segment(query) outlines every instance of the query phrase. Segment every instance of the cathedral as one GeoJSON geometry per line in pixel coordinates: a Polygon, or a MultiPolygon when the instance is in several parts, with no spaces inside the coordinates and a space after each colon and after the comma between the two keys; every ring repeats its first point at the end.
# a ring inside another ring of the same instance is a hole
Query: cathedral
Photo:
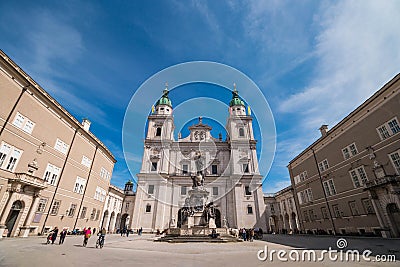
{"type": "Polygon", "coordinates": [[[213,205],[214,223],[216,228],[262,228],[266,225],[264,212],[265,208],[261,184],[263,179],[259,172],[256,145],[253,132],[250,110],[246,113],[246,108],[235,87],[233,91],[227,114],[226,131],[226,140],[223,140],[221,133],[217,138],[211,135],[212,127],[204,123],[200,116],[198,122],[188,128],[190,135],[183,137],[180,132],[176,141],[174,137],[174,122],[172,102],[168,95],[168,87],[164,91],[148,118],[148,126],[144,142],[144,149],[141,169],[138,175],[138,184],[134,209],[130,224],[133,229],[141,228],[147,232],[181,227],[185,224],[183,212],[187,206],[190,193],[199,186],[203,189],[205,202],[199,205],[213,205]]]}

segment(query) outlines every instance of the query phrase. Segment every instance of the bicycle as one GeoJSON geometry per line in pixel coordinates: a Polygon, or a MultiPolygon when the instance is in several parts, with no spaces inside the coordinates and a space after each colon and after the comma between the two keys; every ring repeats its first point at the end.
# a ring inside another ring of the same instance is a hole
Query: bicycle
{"type": "Polygon", "coordinates": [[[100,249],[103,248],[104,244],[104,237],[103,235],[99,235],[99,237],[96,242],[96,248],[99,248],[100,246],[100,249]]]}

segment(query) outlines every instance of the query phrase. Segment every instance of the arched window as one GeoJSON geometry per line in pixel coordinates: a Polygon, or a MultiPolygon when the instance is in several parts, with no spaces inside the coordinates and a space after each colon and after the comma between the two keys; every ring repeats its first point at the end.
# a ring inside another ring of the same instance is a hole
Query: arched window
{"type": "Polygon", "coordinates": [[[161,136],[161,127],[157,127],[156,132],[156,136],[161,136]]]}
{"type": "Polygon", "coordinates": [[[244,137],[244,128],[239,128],[239,135],[240,137],[244,137]]]}

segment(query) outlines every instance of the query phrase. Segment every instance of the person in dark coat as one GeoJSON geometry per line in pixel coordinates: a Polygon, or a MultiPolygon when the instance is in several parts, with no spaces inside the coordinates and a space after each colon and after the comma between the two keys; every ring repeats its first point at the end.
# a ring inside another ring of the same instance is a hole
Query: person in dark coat
{"type": "Polygon", "coordinates": [[[60,232],[60,236],[59,245],[63,244],[66,236],[67,234],[67,230],[65,228],[60,232]]]}
{"type": "Polygon", "coordinates": [[[55,241],[58,234],[58,230],[59,231],[57,226],[53,229],[52,238],[52,243],[53,245],[55,241]]]}

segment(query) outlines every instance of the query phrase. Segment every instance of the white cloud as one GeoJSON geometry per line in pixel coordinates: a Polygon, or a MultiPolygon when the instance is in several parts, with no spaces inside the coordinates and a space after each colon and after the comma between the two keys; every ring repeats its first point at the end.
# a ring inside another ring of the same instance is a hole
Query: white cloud
{"type": "Polygon", "coordinates": [[[270,186],[268,183],[267,181],[267,183],[265,192],[271,193],[275,193],[285,188],[291,184],[290,180],[287,176],[286,179],[281,181],[276,182],[270,186]]]}
{"type": "Polygon", "coordinates": [[[318,57],[315,75],[308,86],[301,91],[290,96],[280,104],[279,111],[286,113],[295,113],[302,116],[299,122],[303,130],[317,129],[321,124],[326,123],[333,125],[364,101],[395,75],[399,72],[400,60],[400,16],[400,1],[342,1],[332,7],[328,7],[319,20],[321,27],[321,31],[317,38],[316,53],[318,57]]]}

